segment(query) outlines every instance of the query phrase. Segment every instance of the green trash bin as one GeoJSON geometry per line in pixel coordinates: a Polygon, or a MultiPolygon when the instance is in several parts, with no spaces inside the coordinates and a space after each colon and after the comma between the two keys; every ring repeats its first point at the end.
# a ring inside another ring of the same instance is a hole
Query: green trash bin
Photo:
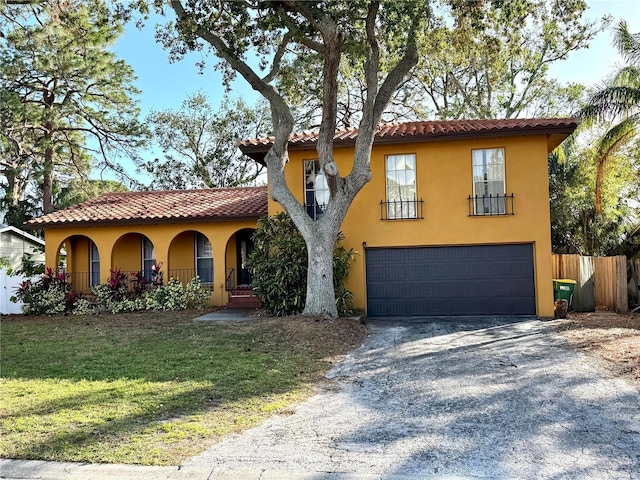
{"type": "Polygon", "coordinates": [[[553,279],[554,293],[554,301],[559,299],[563,299],[567,300],[568,304],[568,309],[573,310],[572,300],[575,287],[577,283],[575,280],[569,279],[553,279]]]}

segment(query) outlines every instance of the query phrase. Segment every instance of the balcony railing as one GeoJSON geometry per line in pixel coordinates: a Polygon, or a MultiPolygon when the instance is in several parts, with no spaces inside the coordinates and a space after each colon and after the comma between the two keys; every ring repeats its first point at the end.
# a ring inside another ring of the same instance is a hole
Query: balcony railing
{"type": "Polygon", "coordinates": [[[414,200],[400,200],[380,201],[380,220],[394,220],[417,219],[424,219],[423,212],[424,199],[414,200]]]}
{"type": "Polygon", "coordinates": [[[234,289],[236,286],[236,278],[235,269],[233,268],[228,268],[226,271],[226,276],[225,287],[226,291],[230,291],[234,289]]]}
{"type": "MultiPolygon", "coordinates": [[[[167,275],[163,275],[162,283],[166,283],[170,278],[178,278],[184,286],[198,274],[204,288],[213,290],[213,269],[191,269],[170,269],[167,275]]],[[[68,276],[67,280],[72,286],[73,291],[79,293],[91,293],[91,286],[101,283],[105,283],[108,279],[108,275],[97,275],[96,272],[72,272],[66,271],[68,276]]],[[[150,285],[154,283],[150,280],[153,272],[131,271],[120,271],[124,276],[126,285],[128,290],[134,290],[138,285],[137,274],[142,273],[150,285]]]]}
{"type": "Polygon", "coordinates": [[[514,193],[510,195],[505,194],[487,195],[477,195],[468,197],[468,216],[489,216],[514,215],[514,193]]]}

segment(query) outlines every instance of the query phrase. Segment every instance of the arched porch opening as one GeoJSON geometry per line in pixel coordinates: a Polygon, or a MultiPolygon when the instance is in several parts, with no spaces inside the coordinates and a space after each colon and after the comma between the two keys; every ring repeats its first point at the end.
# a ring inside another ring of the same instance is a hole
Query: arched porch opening
{"type": "Polygon", "coordinates": [[[168,273],[169,277],[179,279],[184,285],[197,276],[203,285],[213,288],[214,280],[214,262],[212,245],[210,240],[207,236],[200,232],[195,230],[189,230],[180,233],[173,238],[169,246],[168,259],[168,273]]]}
{"type": "Polygon", "coordinates": [[[97,246],[90,237],[83,235],[76,234],[68,237],[61,242],[56,252],[56,265],[59,273],[66,273],[71,284],[73,292],[86,293],[90,292],[91,287],[100,283],[103,281],[104,272],[100,272],[100,253],[97,246]]]}
{"type": "Polygon", "coordinates": [[[245,228],[235,232],[228,240],[226,248],[226,286],[227,290],[231,290],[236,287],[243,286],[250,286],[252,283],[251,273],[248,267],[248,259],[254,247],[252,236],[255,231],[255,228],[245,228]]]}
{"type": "Polygon", "coordinates": [[[156,270],[156,255],[155,248],[151,240],[143,234],[135,232],[131,232],[123,235],[114,243],[111,254],[111,270],[119,270],[127,275],[130,283],[135,280],[136,274],[140,274],[149,282],[155,282],[162,283],[162,278],[159,271],[156,270]]]}

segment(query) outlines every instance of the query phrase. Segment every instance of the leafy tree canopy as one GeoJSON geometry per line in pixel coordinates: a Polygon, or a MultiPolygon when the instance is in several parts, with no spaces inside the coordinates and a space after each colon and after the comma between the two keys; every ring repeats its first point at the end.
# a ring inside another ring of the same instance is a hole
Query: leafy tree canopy
{"type": "Polygon", "coordinates": [[[63,209],[99,196],[104,193],[117,192],[124,192],[129,191],[126,185],[114,180],[78,179],[72,181],[66,186],[60,189],[55,196],[55,205],[56,209],[63,209]]]}
{"type": "Polygon", "coordinates": [[[613,155],[608,166],[608,180],[602,189],[601,210],[596,209],[596,184],[599,161],[597,136],[591,144],[584,133],[581,137],[573,138],[549,156],[551,222],[553,251],[557,253],[577,253],[585,255],[609,255],[634,253],[626,250],[625,239],[637,224],[640,214],[640,205],[637,201],[640,196],[640,156],[638,156],[638,145],[630,146],[613,155]]]}
{"type": "Polygon", "coordinates": [[[153,178],[152,188],[175,189],[233,187],[253,183],[262,171],[263,166],[243,156],[237,147],[238,142],[243,139],[265,136],[270,132],[270,118],[268,107],[263,103],[251,108],[240,99],[233,100],[227,97],[219,110],[215,110],[209,103],[204,93],[195,93],[186,99],[179,110],[153,111],[146,119],[152,130],[154,139],[164,154],[164,158],[151,161],[139,161],[138,166],[141,171],[151,174],[153,178]]]}
{"type": "MultiPolygon", "coordinates": [[[[586,48],[594,37],[603,30],[610,20],[607,16],[596,22],[585,20],[586,2],[571,0],[511,0],[490,2],[476,2],[471,9],[468,3],[457,1],[435,1],[429,27],[418,32],[420,49],[418,63],[394,94],[382,118],[386,121],[408,121],[432,119],[543,117],[569,116],[577,110],[585,94],[585,86],[578,84],[564,84],[548,76],[550,66],[565,59],[573,51],[586,48]]],[[[341,82],[338,99],[338,124],[343,127],[357,126],[368,87],[358,67],[358,56],[343,59],[340,70],[341,82]]],[[[317,126],[322,87],[312,69],[300,68],[293,74],[311,87],[306,98],[293,80],[286,90],[293,104],[301,104],[297,117],[305,128],[317,126]]],[[[297,60],[304,65],[307,59],[297,60]]]]}

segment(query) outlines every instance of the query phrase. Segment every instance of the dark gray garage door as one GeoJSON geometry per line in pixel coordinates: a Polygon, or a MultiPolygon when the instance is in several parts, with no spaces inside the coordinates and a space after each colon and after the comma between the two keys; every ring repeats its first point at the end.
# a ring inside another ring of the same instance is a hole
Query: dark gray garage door
{"type": "Polygon", "coordinates": [[[370,248],[366,250],[367,300],[368,316],[376,317],[385,316],[488,315],[536,315],[532,243],[512,245],[482,245],[447,247],[397,248],[370,248]]]}

